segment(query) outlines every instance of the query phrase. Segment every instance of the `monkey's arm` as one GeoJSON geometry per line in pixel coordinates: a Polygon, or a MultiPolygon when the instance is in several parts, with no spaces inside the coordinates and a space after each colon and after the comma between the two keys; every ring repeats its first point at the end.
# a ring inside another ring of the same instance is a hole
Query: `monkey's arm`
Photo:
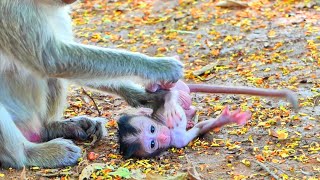
{"type": "Polygon", "coordinates": [[[153,109],[153,112],[156,112],[164,103],[164,98],[168,92],[168,91],[164,90],[160,90],[152,93],[147,91],[142,87],[130,81],[124,81],[120,82],[116,82],[119,84],[98,85],[86,84],[89,87],[103,91],[113,93],[118,95],[122,97],[130,106],[135,107],[142,107],[140,106],[147,107],[153,109]]]}
{"type": "Polygon", "coordinates": [[[151,82],[165,81],[174,82],[181,78],[183,73],[182,71],[183,67],[182,63],[177,60],[173,57],[151,57],[138,53],[106,48],[101,48],[80,44],[63,39],[54,32],[55,27],[53,22],[48,22],[48,16],[47,9],[40,7],[34,5],[28,1],[19,1],[20,7],[16,8],[15,3],[5,3],[0,6],[0,50],[8,56],[14,57],[14,64],[19,64],[33,72],[44,77],[50,77],[63,78],[71,80],[80,80],[88,82],[96,81],[101,84],[106,80],[121,78],[132,79],[136,77],[151,82]],[[25,37],[22,41],[19,37],[25,37]]]}
{"type": "Polygon", "coordinates": [[[244,125],[251,117],[251,113],[247,111],[248,112],[241,112],[240,109],[230,112],[227,106],[223,111],[221,115],[216,119],[211,119],[198,123],[191,129],[187,131],[185,131],[185,135],[178,135],[179,139],[176,139],[175,146],[176,147],[180,148],[185,146],[191,141],[197,137],[210,131],[214,129],[214,128],[221,127],[227,124],[237,123],[239,125],[244,125]]]}

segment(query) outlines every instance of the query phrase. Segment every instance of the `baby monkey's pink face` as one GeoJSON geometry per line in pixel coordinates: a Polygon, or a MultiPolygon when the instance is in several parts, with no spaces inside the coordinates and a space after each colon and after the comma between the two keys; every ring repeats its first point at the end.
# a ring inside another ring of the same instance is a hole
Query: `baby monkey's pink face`
{"type": "Polygon", "coordinates": [[[135,136],[129,137],[125,137],[130,141],[134,141],[138,140],[140,143],[142,147],[141,151],[138,151],[139,155],[144,156],[152,153],[159,149],[166,149],[170,147],[171,145],[171,133],[168,127],[148,117],[144,116],[138,116],[131,119],[130,124],[141,131],[141,133],[135,136]]]}

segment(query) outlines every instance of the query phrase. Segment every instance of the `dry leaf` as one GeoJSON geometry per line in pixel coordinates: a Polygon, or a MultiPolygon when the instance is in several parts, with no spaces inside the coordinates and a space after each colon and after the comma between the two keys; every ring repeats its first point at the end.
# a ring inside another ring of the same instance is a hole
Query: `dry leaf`
{"type": "Polygon", "coordinates": [[[109,166],[103,163],[94,163],[92,164],[91,164],[85,167],[82,171],[79,177],[79,179],[90,179],[92,173],[97,169],[102,169],[106,167],[107,167],[109,166]]]}
{"type": "Polygon", "coordinates": [[[248,4],[244,2],[235,1],[231,0],[227,0],[225,1],[221,1],[216,4],[216,6],[225,8],[236,7],[244,8],[248,7],[248,4]]]}

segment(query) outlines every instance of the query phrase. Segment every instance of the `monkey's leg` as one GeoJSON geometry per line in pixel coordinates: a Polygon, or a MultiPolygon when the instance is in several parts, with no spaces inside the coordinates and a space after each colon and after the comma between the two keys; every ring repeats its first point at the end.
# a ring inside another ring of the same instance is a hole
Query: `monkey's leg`
{"type": "Polygon", "coordinates": [[[45,126],[41,133],[41,139],[42,141],[46,141],[57,138],[62,137],[68,139],[82,140],[86,140],[92,138],[96,136],[97,140],[99,140],[106,135],[106,130],[104,126],[106,122],[104,118],[91,118],[83,116],[78,116],[80,117],[76,117],[61,121],[55,121],[51,122],[45,126]]]}
{"type": "Polygon", "coordinates": [[[35,144],[30,142],[24,137],[15,124],[7,110],[0,103],[0,160],[2,167],[8,167],[21,168],[24,166],[37,166],[53,168],[54,167],[68,166],[76,164],[79,157],[81,157],[81,149],[73,144],[71,141],[63,139],[56,139],[45,143],[39,144],[35,144]]]}
{"type": "Polygon", "coordinates": [[[26,157],[23,150],[24,148],[24,144],[28,142],[16,126],[11,118],[9,114],[4,107],[0,104],[0,157],[1,165],[5,167],[23,167],[24,164],[26,160],[26,157]]]}
{"type": "Polygon", "coordinates": [[[95,135],[99,141],[106,133],[104,126],[105,122],[105,118],[91,118],[83,116],[67,119],[69,120],[60,120],[63,113],[63,109],[66,97],[66,91],[67,85],[65,81],[58,79],[50,78],[47,82],[49,91],[47,97],[47,103],[48,109],[47,118],[45,118],[44,127],[41,132],[41,141],[46,141],[57,138],[64,137],[62,138],[81,140],[85,140],[91,138],[95,135]]]}

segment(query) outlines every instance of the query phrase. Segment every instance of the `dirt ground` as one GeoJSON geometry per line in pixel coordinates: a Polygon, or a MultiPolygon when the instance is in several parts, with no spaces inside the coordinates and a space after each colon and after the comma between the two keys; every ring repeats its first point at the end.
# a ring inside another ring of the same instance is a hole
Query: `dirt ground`
{"type": "Polygon", "coordinates": [[[119,155],[116,134],[116,121],[121,113],[134,112],[124,101],[117,97],[89,91],[76,86],[71,86],[65,116],[66,118],[83,114],[106,117],[108,133],[107,137],[93,146],[88,142],[77,142],[83,149],[83,157],[77,166],[58,169],[43,169],[36,167],[31,167],[24,170],[0,169],[0,179],[77,179],[85,177],[92,179],[108,179],[126,176],[132,179],[307,179],[311,180],[320,179],[320,69],[320,3],[316,1],[271,1],[263,0],[243,1],[242,7],[217,8],[217,1],[203,0],[199,1],[185,0],[142,1],[136,0],[83,0],[72,7],[75,37],[78,42],[105,47],[118,48],[145,53],[151,56],[170,56],[178,54],[185,65],[185,81],[191,82],[232,86],[245,86],[278,89],[292,89],[299,97],[299,110],[295,113],[286,99],[263,98],[237,95],[203,94],[192,94],[194,104],[198,110],[197,118],[199,121],[218,116],[222,109],[227,105],[234,109],[240,107],[253,113],[251,121],[243,127],[232,125],[224,127],[196,140],[183,149],[170,149],[159,157],[151,159],[133,159],[125,160],[119,155]]]}

